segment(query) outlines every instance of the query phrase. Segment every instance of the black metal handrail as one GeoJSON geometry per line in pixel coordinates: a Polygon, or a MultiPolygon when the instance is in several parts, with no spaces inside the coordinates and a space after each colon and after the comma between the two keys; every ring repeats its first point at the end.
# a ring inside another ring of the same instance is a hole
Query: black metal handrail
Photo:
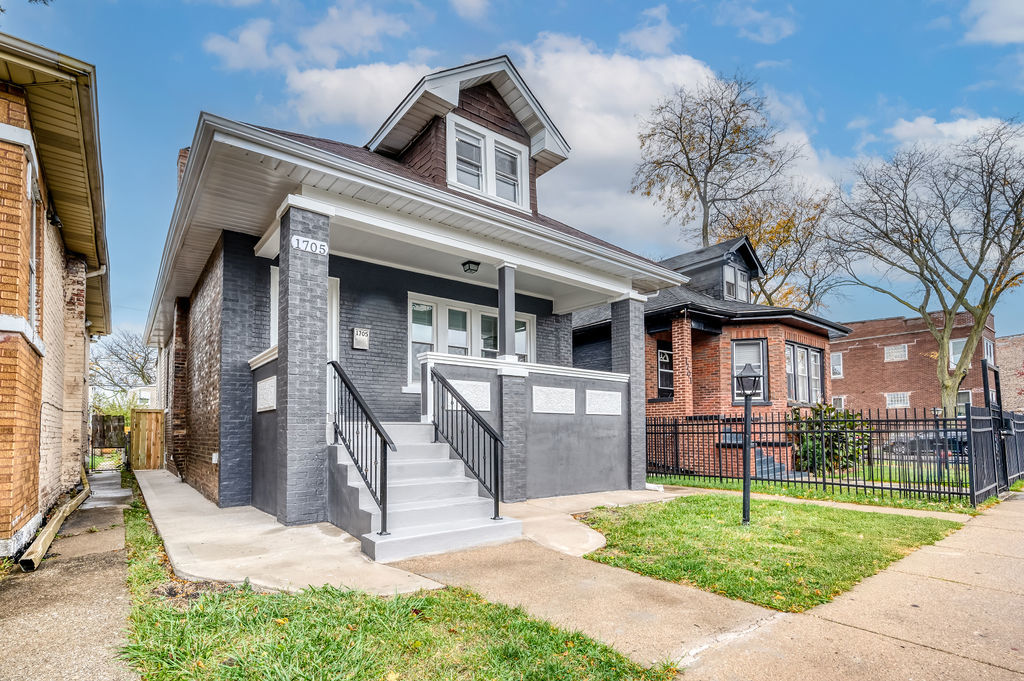
{"type": "Polygon", "coordinates": [[[500,520],[499,506],[501,483],[501,468],[504,443],[500,435],[436,369],[432,368],[431,373],[433,384],[433,421],[436,441],[439,437],[446,441],[493,499],[493,520],[500,520]]]}
{"type": "Polygon", "coordinates": [[[334,370],[333,380],[335,395],[333,418],[335,444],[344,444],[369,491],[381,512],[380,535],[387,535],[387,451],[396,449],[394,443],[365,401],[345,371],[337,361],[332,361],[328,363],[334,370]]]}

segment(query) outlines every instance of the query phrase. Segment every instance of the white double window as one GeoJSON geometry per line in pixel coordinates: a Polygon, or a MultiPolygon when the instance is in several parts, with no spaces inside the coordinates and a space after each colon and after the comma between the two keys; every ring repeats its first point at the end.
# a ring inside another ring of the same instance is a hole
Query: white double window
{"type": "Polygon", "coordinates": [[[749,277],[746,271],[731,265],[727,265],[723,267],[724,275],[724,297],[729,300],[735,300],[745,302],[749,302],[750,294],[749,277]]]}
{"type": "Polygon", "coordinates": [[[990,366],[996,366],[995,355],[996,348],[995,344],[991,339],[983,338],[984,357],[988,362],[990,366]]]}
{"type": "Polygon", "coordinates": [[[449,114],[446,119],[448,144],[447,153],[447,177],[449,186],[479,194],[495,202],[529,211],[530,200],[529,191],[528,150],[526,146],[497,134],[479,125],[453,114],[449,114]]]}
{"type": "MultiPolygon", "coordinates": [[[[439,352],[455,355],[498,358],[498,309],[418,294],[409,294],[409,378],[411,383],[419,383],[419,370],[418,355],[425,352],[439,352]]],[[[515,316],[515,353],[521,362],[535,361],[535,316],[521,313],[515,316]]]]}

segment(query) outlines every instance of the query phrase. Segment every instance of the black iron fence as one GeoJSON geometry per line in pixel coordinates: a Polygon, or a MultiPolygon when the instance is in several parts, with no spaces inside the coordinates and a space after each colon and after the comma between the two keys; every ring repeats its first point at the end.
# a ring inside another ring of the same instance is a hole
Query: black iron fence
{"type": "MultiPolygon", "coordinates": [[[[751,479],[760,482],[820,489],[824,491],[905,498],[958,499],[976,503],[1007,488],[1024,475],[1024,415],[1005,413],[1001,423],[999,413],[987,408],[971,408],[971,417],[940,417],[930,410],[901,410],[850,412],[822,409],[803,415],[796,413],[771,413],[754,418],[751,435],[751,479]]],[[[719,414],[647,419],[647,472],[653,476],[670,476],[670,482],[740,480],[743,473],[743,418],[719,414]]]]}

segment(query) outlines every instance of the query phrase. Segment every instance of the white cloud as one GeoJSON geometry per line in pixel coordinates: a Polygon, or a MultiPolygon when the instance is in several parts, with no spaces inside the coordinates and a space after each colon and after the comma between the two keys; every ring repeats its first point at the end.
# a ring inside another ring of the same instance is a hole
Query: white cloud
{"type": "Polygon", "coordinates": [[[900,145],[923,144],[947,144],[959,142],[968,138],[984,129],[1000,122],[999,118],[985,117],[963,117],[941,122],[932,117],[922,115],[910,120],[900,118],[884,132],[900,145]]]}
{"type": "Polygon", "coordinates": [[[792,62],[789,58],[784,60],[763,60],[756,63],[754,68],[759,69],[784,68],[788,68],[792,62]]]}
{"type": "Polygon", "coordinates": [[[232,37],[215,34],[208,36],[202,45],[206,51],[219,57],[224,67],[230,70],[271,68],[275,63],[271,56],[268,41],[273,25],[269,19],[254,19],[232,32],[232,37]]]}
{"type": "Polygon", "coordinates": [[[789,10],[789,16],[775,16],[768,11],[755,9],[755,0],[722,0],[718,6],[714,20],[716,25],[729,25],[737,28],[740,36],[760,43],[773,44],[793,34],[797,28],[796,23],[792,16],[792,10],[789,10]]]}
{"type": "Polygon", "coordinates": [[[364,55],[381,49],[383,37],[399,38],[410,30],[410,26],[401,16],[377,10],[372,5],[359,3],[354,0],[339,0],[334,6],[329,8],[325,17],[315,25],[301,32],[298,39],[311,59],[326,66],[333,66],[343,54],[352,55],[364,55]]]}
{"type": "Polygon", "coordinates": [[[663,4],[642,11],[642,21],[634,28],[621,34],[619,38],[621,44],[631,48],[642,53],[663,55],[669,53],[671,44],[677,37],[679,33],[679,29],[668,21],[668,7],[663,4]]]}
{"type": "Polygon", "coordinates": [[[859,129],[863,129],[867,128],[871,121],[867,116],[856,116],[846,124],[846,129],[852,130],[859,129]]]}
{"type": "Polygon", "coordinates": [[[489,8],[489,0],[450,0],[451,7],[460,17],[470,20],[480,20],[486,15],[489,8]]]}
{"type": "Polygon", "coordinates": [[[1019,0],[971,0],[961,16],[969,27],[964,37],[967,42],[980,43],[1007,44],[1024,42],[1024,3],[1019,0]]]}
{"type": "Polygon", "coordinates": [[[292,96],[289,104],[304,124],[308,125],[320,123],[356,125],[369,133],[382,123],[387,116],[423,75],[431,71],[426,65],[404,62],[395,64],[375,63],[342,68],[292,69],[287,75],[287,87],[292,96]]]}

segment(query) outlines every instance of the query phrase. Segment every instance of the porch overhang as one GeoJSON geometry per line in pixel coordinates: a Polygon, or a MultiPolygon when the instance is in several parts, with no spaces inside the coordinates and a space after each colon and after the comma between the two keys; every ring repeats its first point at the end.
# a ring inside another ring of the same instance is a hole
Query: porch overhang
{"type": "Polygon", "coordinates": [[[559,313],[680,284],[685,277],[634,254],[551,227],[471,199],[370,166],[252,126],[204,113],[200,118],[169,229],[146,328],[147,342],[159,345],[171,331],[174,298],[189,295],[223,229],[262,237],[257,253],[272,258],[279,249],[275,232],[280,214],[296,201],[331,218],[331,251],[337,254],[412,269],[418,268],[452,278],[464,278],[460,264],[468,258],[482,263],[474,283],[490,285],[492,271],[504,262],[518,266],[517,289],[552,298],[559,313]]]}

